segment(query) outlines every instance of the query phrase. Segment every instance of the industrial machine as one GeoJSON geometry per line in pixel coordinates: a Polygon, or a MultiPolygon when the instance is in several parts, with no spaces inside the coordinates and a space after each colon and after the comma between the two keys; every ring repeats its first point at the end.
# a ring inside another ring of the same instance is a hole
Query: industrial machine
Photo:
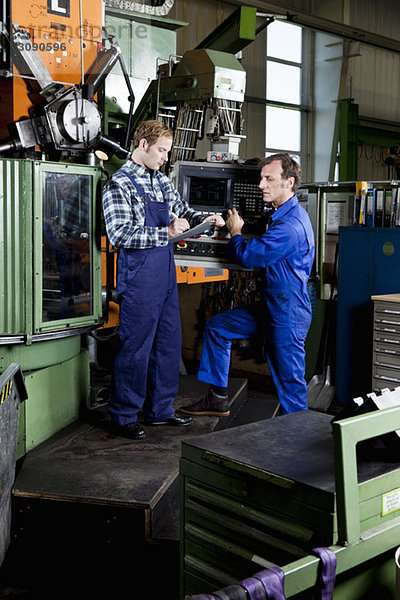
{"type": "Polygon", "coordinates": [[[29,399],[20,414],[18,457],[76,418],[82,405],[89,398],[89,352],[82,344],[83,335],[102,322],[101,261],[99,210],[101,169],[94,165],[94,151],[105,148],[126,155],[121,146],[102,136],[101,118],[94,95],[121,53],[113,39],[108,50],[102,49],[102,21],[101,2],[75,3],[68,2],[26,6],[16,2],[2,3],[1,67],[0,90],[2,102],[0,161],[2,188],[0,204],[3,223],[0,235],[2,266],[0,278],[0,294],[3,299],[0,311],[0,372],[13,362],[18,363],[24,372],[29,399]]]}
{"type": "Polygon", "coordinates": [[[81,348],[81,335],[99,324],[102,320],[100,254],[96,213],[99,191],[100,169],[85,165],[67,164],[20,159],[2,159],[0,161],[0,168],[3,191],[0,205],[4,220],[1,234],[2,256],[0,288],[2,300],[0,312],[0,370],[3,371],[12,361],[20,364],[25,374],[29,398],[21,412],[21,433],[19,453],[23,453],[77,417],[81,403],[89,397],[89,353],[81,348]]]}
{"type": "MultiPolygon", "coordinates": [[[[100,201],[102,170],[95,157],[104,160],[112,155],[124,160],[132,130],[142,118],[157,118],[170,124],[174,131],[174,143],[169,167],[182,159],[192,159],[199,140],[206,135],[216,145],[208,158],[212,161],[228,161],[237,156],[242,132],[241,109],[245,88],[245,72],[234,54],[255,38],[256,9],[243,7],[197,48],[189,52],[179,61],[162,66],[134,113],[135,95],[118,41],[103,29],[102,5],[99,0],[92,3],[63,1],[25,7],[13,0],[1,4],[1,52],[0,93],[3,109],[0,124],[0,166],[3,188],[0,204],[7,227],[3,227],[0,240],[3,250],[3,267],[0,279],[0,294],[4,299],[0,313],[0,372],[11,362],[18,362],[26,376],[29,399],[21,413],[19,455],[31,449],[77,417],[81,406],[89,397],[89,351],[82,345],[83,335],[103,324],[102,283],[113,288],[115,257],[100,239],[100,201]],[[104,116],[97,100],[107,76],[117,64],[125,81],[129,105],[124,124],[114,139],[103,131],[104,116]],[[67,382],[60,389],[59,380],[67,382]]],[[[231,169],[209,171],[224,207],[238,206],[258,222],[259,192],[256,186],[258,169],[230,164],[231,169]]],[[[211,271],[184,263],[177,266],[178,282],[220,281],[228,277],[227,269],[213,264],[211,271]]],[[[193,173],[185,178],[192,188],[183,190],[184,197],[197,187],[195,209],[202,204],[201,182],[193,173]]],[[[208,237],[213,253],[226,242],[208,237]]],[[[176,247],[183,253],[189,245],[185,242],[176,247]]],[[[119,322],[114,310],[112,325],[119,322]]],[[[199,174],[203,168],[193,163],[199,174]]]]}
{"type": "MultiPolygon", "coordinates": [[[[269,210],[266,210],[259,187],[259,168],[255,165],[247,165],[236,163],[214,163],[190,161],[178,161],[174,166],[171,176],[179,192],[187,201],[191,207],[205,215],[216,213],[226,213],[227,209],[235,207],[245,220],[245,225],[243,232],[246,237],[265,231],[269,210]]],[[[216,231],[212,236],[202,235],[195,238],[188,237],[177,244],[175,250],[175,257],[178,264],[187,261],[200,265],[221,266],[229,267],[229,259],[226,254],[226,244],[230,236],[226,229],[216,231]]]]}
{"type": "Polygon", "coordinates": [[[217,29],[194,49],[186,52],[181,58],[171,57],[167,63],[160,65],[156,79],[151,82],[135,113],[136,122],[151,116],[164,122],[174,130],[174,141],[169,161],[170,167],[177,161],[194,160],[198,141],[206,137],[210,140],[212,148],[208,153],[208,161],[231,161],[238,157],[240,140],[244,137],[241,109],[245,93],[246,74],[235,54],[256,38],[256,9],[251,7],[241,7],[217,29]]]}
{"type": "MultiPolygon", "coordinates": [[[[240,7],[196,48],[185,53],[183,57],[171,56],[169,60],[158,67],[156,78],[152,80],[140,100],[132,117],[130,113],[124,122],[127,128],[136,126],[140,121],[155,117],[173,129],[174,135],[173,145],[166,169],[178,190],[191,207],[205,214],[225,211],[233,206],[238,207],[248,222],[248,232],[261,232],[266,225],[262,209],[262,194],[258,188],[259,172],[257,166],[242,166],[233,160],[238,158],[240,141],[244,138],[241,111],[245,93],[246,74],[236,54],[254,40],[261,28],[256,30],[257,10],[252,7],[240,7]],[[207,137],[212,148],[207,154],[207,164],[194,160],[199,141],[207,137]]],[[[180,241],[175,247],[178,283],[199,283],[226,280],[229,276],[229,262],[224,255],[228,232],[219,231],[211,235],[202,235],[180,241]]],[[[107,325],[116,324],[118,307],[113,304],[107,325]]],[[[113,113],[117,129],[112,130],[116,138],[123,129],[113,113]]],[[[115,69],[111,76],[115,78],[115,69]]]]}
{"type": "MultiPolygon", "coordinates": [[[[55,54],[67,55],[67,39],[52,36],[51,30],[66,31],[59,23],[51,22],[31,31],[16,24],[11,24],[12,33],[8,33],[7,28],[3,29],[3,46],[6,39],[9,43],[9,57],[6,52],[5,61],[10,63],[9,70],[3,69],[2,91],[6,94],[15,93],[15,100],[19,95],[19,90],[14,88],[13,81],[6,81],[19,75],[25,82],[27,89],[24,97],[32,103],[27,111],[30,116],[25,115],[9,123],[11,137],[0,145],[0,153],[12,152],[16,153],[37,147],[51,159],[66,160],[72,157],[78,162],[94,163],[93,150],[102,151],[102,158],[105,154],[104,149],[123,158],[127,157],[129,152],[118,143],[102,134],[102,119],[94,98],[99,88],[118,59],[125,73],[126,71],[121,52],[116,40],[110,36],[106,36],[112,45],[109,49],[99,51],[85,75],[83,55],[84,35],[82,23],[80,29],[81,81],[77,84],[72,84],[53,79],[40,56],[39,51],[55,54]],[[52,39],[51,43],[39,41],[44,30],[48,31],[42,35],[44,40],[52,39]]],[[[133,102],[134,96],[127,76],[126,80],[133,102]]],[[[62,58],[55,56],[56,65],[60,66],[62,58]]],[[[68,41],[73,45],[74,41],[71,37],[68,41]]],[[[65,66],[69,67],[68,60],[65,66]]]]}

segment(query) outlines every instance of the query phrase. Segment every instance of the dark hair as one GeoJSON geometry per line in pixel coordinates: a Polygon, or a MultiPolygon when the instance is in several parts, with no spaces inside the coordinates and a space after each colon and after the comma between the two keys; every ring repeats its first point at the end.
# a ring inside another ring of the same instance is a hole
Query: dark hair
{"type": "Polygon", "coordinates": [[[133,149],[137,148],[141,139],[146,139],[150,147],[156,142],[159,137],[163,136],[172,138],[173,134],[172,130],[167,126],[161,122],[156,120],[150,120],[141,122],[134,132],[133,139],[133,149]]]}
{"type": "Polygon", "coordinates": [[[259,166],[261,170],[264,166],[276,161],[280,161],[282,168],[282,173],[281,175],[282,179],[294,178],[294,183],[292,189],[294,193],[297,190],[300,184],[301,173],[301,169],[298,163],[287,153],[278,153],[259,160],[259,166]]]}

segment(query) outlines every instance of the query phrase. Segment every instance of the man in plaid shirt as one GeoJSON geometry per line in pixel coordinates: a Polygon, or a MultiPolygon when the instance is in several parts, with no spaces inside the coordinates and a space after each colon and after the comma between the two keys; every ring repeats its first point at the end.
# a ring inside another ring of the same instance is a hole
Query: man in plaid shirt
{"type": "MultiPolygon", "coordinates": [[[[166,176],[159,172],[172,146],[172,131],[159,121],[147,121],[140,124],[134,134],[132,155],[107,183],[103,193],[103,208],[107,233],[111,244],[119,248],[117,283],[117,295],[120,306],[120,324],[114,364],[113,383],[110,411],[116,433],[132,439],[142,439],[145,435],[144,429],[137,421],[138,412],[143,409],[145,425],[190,426],[192,418],[175,411],[172,405],[178,389],[181,348],[181,329],[173,247],[169,240],[202,221],[202,215],[192,210],[180,196],[166,176]]],[[[216,226],[224,226],[221,215],[212,215],[203,220],[214,220],[216,226]]]]}

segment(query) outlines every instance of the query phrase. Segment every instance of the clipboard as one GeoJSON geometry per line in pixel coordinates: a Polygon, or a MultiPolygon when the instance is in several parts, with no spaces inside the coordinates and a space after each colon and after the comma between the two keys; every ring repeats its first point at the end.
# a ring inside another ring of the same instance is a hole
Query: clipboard
{"type": "Polygon", "coordinates": [[[181,240],[196,236],[211,230],[214,226],[214,221],[210,221],[204,222],[203,222],[196,226],[188,230],[183,233],[178,235],[173,238],[169,239],[169,243],[175,243],[181,240]]]}

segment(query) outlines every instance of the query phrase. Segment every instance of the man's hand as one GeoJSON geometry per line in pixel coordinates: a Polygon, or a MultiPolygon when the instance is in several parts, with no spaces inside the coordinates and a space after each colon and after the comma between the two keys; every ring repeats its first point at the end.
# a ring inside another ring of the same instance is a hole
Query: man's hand
{"type": "Polygon", "coordinates": [[[244,222],[242,218],[239,214],[235,208],[227,210],[228,217],[225,224],[228,230],[232,237],[236,235],[240,235],[244,222]]]}
{"type": "Polygon", "coordinates": [[[214,222],[216,227],[223,227],[225,224],[225,222],[221,215],[222,214],[217,213],[216,214],[210,215],[203,220],[203,222],[213,221],[214,222]]]}
{"type": "Polygon", "coordinates": [[[190,226],[187,220],[182,218],[175,218],[170,224],[168,228],[168,235],[169,239],[181,234],[190,229],[190,226]]]}

